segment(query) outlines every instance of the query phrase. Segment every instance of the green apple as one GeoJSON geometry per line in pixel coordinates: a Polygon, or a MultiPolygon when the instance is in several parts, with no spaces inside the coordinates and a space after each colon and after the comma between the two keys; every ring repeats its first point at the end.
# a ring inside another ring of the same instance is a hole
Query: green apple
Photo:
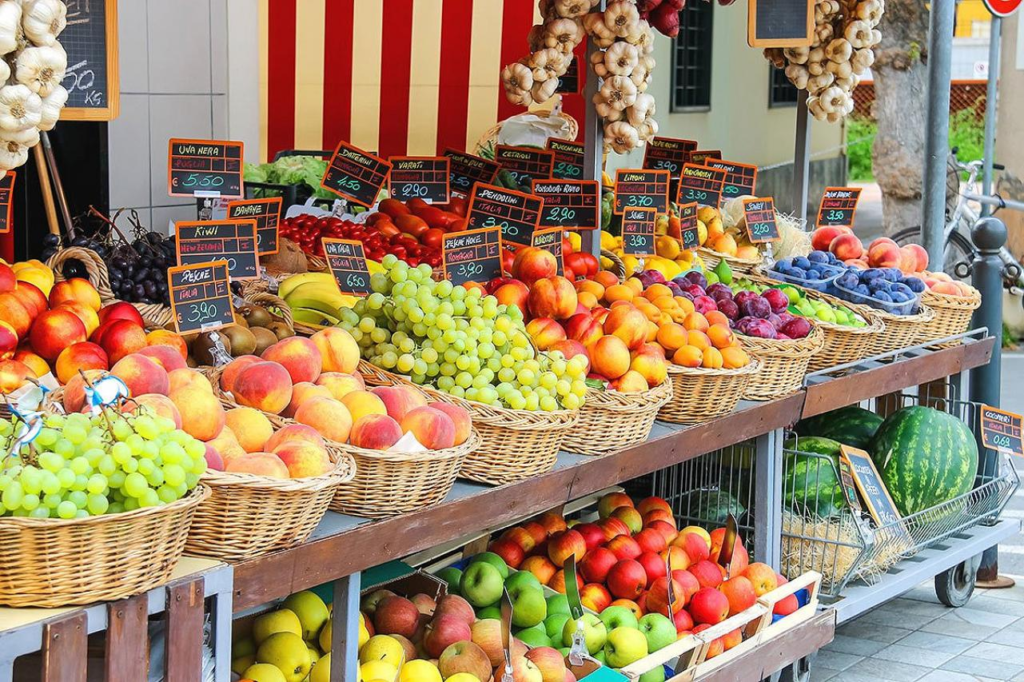
{"type": "Polygon", "coordinates": [[[620,606],[611,606],[606,608],[600,613],[600,617],[609,632],[618,627],[638,628],[638,621],[635,615],[630,609],[620,606]]]}
{"type": "Polygon", "coordinates": [[[569,654],[570,652],[570,647],[559,647],[556,649],[563,657],[563,658],[569,654]]]}
{"type": "Polygon", "coordinates": [[[570,611],[567,596],[563,594],[554,594],[546,598],[547,604],[547,610],[549,614],[562,613],[569,615],[570,611]]]}
{"type": "Polygon", "coordinates": [[[607,634],[607,641],[604,648],[608,665],[614,668],[620,668],[630,664],[642,658],[648,654],[647,640],[644,634],[637,629],[625,627],[618,627],[607,634]]]}
{"type": "Polygon", "coordinates": [[[543,622],[534,626],[522,629],[516,635],[523,643],[533,648],[540,647],[550,647],[552,643],[545,630],[543,622]]]}
{"type": "Polygon", "coordinates": [[[570,618],[570,614],[560,613],[549,613],[544,623],[548,636],[559,641],[566,621],[570,618]]]}
{"type": "Polygon", "coordinates": [[[481,561],[469,565],[463,573],[460,583],[460,593],[475,607],[486,607],[495,604],[501,599],[503,591],[503,578],[499,570],[490,563],[481,561]]]}
{"type": "MultiPolygon", "coordinates": [[[[604,624],[597,615],[590,613],[583,613],[584,641],[590,654],[594,654],[604,647],[607,637],[607,630],[604,624]]],[[[562,644],[571,647],[573,635],[577,628],[577,621],[570,618],[564,625],[562,636],[562,644]]]]}
{"type": "Polygon", "coordinates": [[[459,595],[460,583],[462,576],[462,571],[454,566],[450,566],[440,570],[436,573],[436,577],[445,581],[448,586],[448,594],[452,594],[459,595]]]}
{"type": "Polygon", "coordinates": [[[500,620],[501,616],[500,606],[496,604],[477,610],[476,612],[477,620],[493,619],[500,620]]]}
{"type": "Polygon", "coordinates": [[[540,581],[530,571],[517,571],[511,572],[504,582],[505,588],[511,592],[515,588],[519,586],[527,586],[534,587],[538,589],[542,588],[540,581]]]}
{"type": "Polygon", "coordinates": [[[604,649],[601,649],[591,655],[597,661],[603,666],[607,666],[606,655],[604,649]]]}
{"type": "Polygon", "coordinates": [[[677,640],[677,633],[672,621],[667,617],[659,613],[650,613],[641,617],[638,624],[640,631],[646,636],[649,652],[655,652],[677,640]]]}
{"type": "Polygon", "coordinates": [[[480,562],[485,562],[491,565],[498,570],[503,581],[509,576],[509,568],[503,559],[498,555],[492,552],[483,552],[476,555],[470,559],[470,565],[480,562]]]}
{"type": "Polygon", "coordinates": [[[513,625],[526,628],[541,624],[547,615],[546,604],[542,587],[528,584],[520,584],[507,589],[513,607],[512,620],[513,625]]]}
{"type": "Polygon", "coordinates": [[[660,665],[655,668],[643,674],[639,677],[639,682],[665,682],[665,671],[664,666],[660,665]]]}

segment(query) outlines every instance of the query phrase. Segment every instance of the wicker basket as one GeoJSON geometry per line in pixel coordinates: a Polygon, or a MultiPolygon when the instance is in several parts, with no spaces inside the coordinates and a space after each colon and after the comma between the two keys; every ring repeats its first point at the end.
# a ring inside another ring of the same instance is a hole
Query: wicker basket
{"type": "Polygon", "coordinates": [[[618,278],[620,282],[625,280],[628,276],[630,276],[634,273],[626,273],[626,268],[624,263],[621,258],[614,253],[610,251],[602,249],[600,253],[601,257],[606,258],[611,261],[615,269],[613,272],[618,278]]]}
{"type": "MultiPolygon", "coordinates": [[[[482,156],[481,152],[490,149],[493,155],[493,148],[497,141],[498,136],[505,121],[500,121],[494,125],[482,134],[471,153],[482,156]]],[[[546,118],[553,115],[565,119],[568,125],[568,140],[572,141],[577,139],[579,129],[579,125],[575,118],[563,112],[554,115],[551,111],[539,110],[530,113],[543,118],[546,118]]]]}
{"type": "Polygon", "coordinates": [[[680,424],[698,424],[716,419],[732,411],[749,383],[760,372],[760,361],[753,356],[750,363],[744,367],[735,369],[688,368],[673,364],[668,364],[668,377],[672,384],[672,398],[660,408],[657,417],[663,421],[680,424]]]}
{"type": "Polygon", "coordinates": [[[882,333],[877,336],[868,350],[868,356],[872,356],[890,352],[922,343],[930,338],[941,338],[936,336],[926,337],[926,330],[935,317],[935,311],[927,305],[922,304],[917,314],[900,316],[866,306],[850,304],[850,307],[860,312],[871,311],[883,321],[885,328],[882,333]]]}
{"type": "MultiPolygon", "coordinates": [[[[109,274],[105,263],[94,251],[80,247],[71,247],[60,250],[56,253],[45,263],[54,273],[55,282],[65,281],[61,266],[65,261],[76,259],[83,263],[89,276],[89,281],[97,290],[104,306],[117,300],[110,288],[109,274]]],[[[163,327],[172,321],[171,307],[160,304],[152,304],[132,303],[142,316],[148,327],[153,328],[163,327]]]]}
{"type": "Polygon", "coordinates": [[[168,581],[182,553],[195,511],[210,494],[209,488],[201,484],[186,496],[166,506],[150,507],[127,512],[70,520],[5,517],[0,520],[0,604],[10,607],[28,607],[51,608],[116,600],[142,593],[168,581]]]}
{"type": "Polygon", "coordinates": [[[811,332],[804,339],[782,340],[757,338],[739,334],[742,346],[757,357],[761,363],[761,369],[747,386],[742,397],[749,400],[771,400],[793,392],[801,388],[812,357],[824,347],[825,333],[816,325],[812,325],[811,332]]]}
{"type": "MultiPolygon", "coordinates": [[[[937,293],[927,290],[921,296],[921,302],[934,311],[934,318],[923,325],[918,343],[925,343],[932,340],[964,333],[970,329],[974,311],[981,305],[981,294],[976,288],[970,287],[970,296],[960,296],[937,293]]],[[[949,347],[959,345],[961,341],[954,341],[935,345],[938,347],[949,347]]]]}
{"type": "Polygon", "coordinates": [[[368,385],[387,385],[404,384],[421,391],[431,399],[459,405],[470,412],[474,427],[482,438],[479,446],[467,456],[459,477],[479,482],[497,485],[523,480],[549,471],[553,468],[563,441],[579,421],[579,410],[565,410],[550,412],[514,410],[468,401],[428,387],[414,384],[400,377],[360,360],[359,369],[368,385]]]}
{"type": "Polygon", "coordinates": [[[475,430],[465,442],[452,448],[411,453],[389,452],[363,449],[347,444],[343,449],[355,459],[356,475],[349,485],[338,488],[330,505],[331,510],[364,518],[383,518],[415,511],[442,501],[453,486],[467,455],[480,445],[480,437],[475,430]]]}
{"type": "Polygon", "coordinates": [[[620,393],[616,391],[587,390],[585,405],[580,409],[579,423],[566,436],[562,444],[565,451],[587,455],[602,455],[646,441],[661,408],[672,399],[673,390],[671,381],[666,381],[649,391],[638,393],[620,393]]]}
{"type": "Polygon", "coordinates": [[[734,274],[746,275],[753,273],[758,266],[762,263],[762,259],[753,260],[734,257],[715,251],[703,246],[699,246],[696,250],[704,262],[707,270],[711,270],[718,265],[720,261],[725,260],[729,265],[734,274]]]}

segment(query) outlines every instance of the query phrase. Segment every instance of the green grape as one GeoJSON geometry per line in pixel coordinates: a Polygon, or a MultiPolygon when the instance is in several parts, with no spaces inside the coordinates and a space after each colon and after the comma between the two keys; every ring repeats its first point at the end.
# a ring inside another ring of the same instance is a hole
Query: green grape
{"type": "Polygon", "coordinates": [[[96,516],[102,515],[108,511],[110,504],[108,500],[104,495],[98,494],[93,494],[88,496],[86,509],[91,515],[96,516]]]}
{"type": "Polygon", "coordinates": [[[160,487],[164,482],[164,473],[162,469],[154,469],[154,470],[145,475],[148,485],[154,488],[160,487]]]}
{"type": "Polygon", "coordinates": [[[143,415],[135,419],[134,426],[136,433],[144,439],[148,440],[152,440],[159,434],[159,430],[154,419],[148,416],[143,415]]]}
{"type": "Polygon", "coordinates": [[[550,412],[558,410],[558,404],[555,398],[549,395],[541,397],[539,402],[539,406],[541,410],[550,412]]]}
{"type": "Polygon", "coordinates": [[[133,511],[139,508],[139,502],[137,498],[133,497],[129,497],[124,501],[123,506],[123,511],[133,511]]]}
{"type": "Polygon", "coordinates": [[[122,489],[127,476],[127,474],[123,471],[116,471],[108,477],[108,483],[111,489],[122,489]]]}
{"type": "Polygon", "coordinates": [[[89,479],[85,489],[91,494],[98,495],[103,494],[107,489],[108,484],[107,477],[101,474],[93,474],[89,479]]]}
{"type": "Polygon", "coordinates": [[[416,361],[412,355],[407,352],[398,357],[396,364],[396,367],[399,372],[406,374],[412,371],[416,361]]]}
{"type": "Polygon", "coordinates": [[[160,448],[160,456],[165,464],[176,464],[182,460],[185,455],[184,449],[178,443],[168,443],[160,448]]]}
{"type": "Polygon", "coordinates": [[[41,492],[45,495],[57,494],[62,488],[59,481],[57,475],[49,471],[44,471],[41,477],[41,492]]]}
{"type": "MultiPolygon", "coordinates": [[[[34,444],[41,448],[48,448],[57,442],[60,433],[55,429],[49,428],[43,428],[37,436],[34,444]]],[[[5,421],[4,424],[8,424],[10,423],[5,421]]]]}
{"type": "Polygon", "coordinates": [[[113,514],[122,513],[126,511],[123,502],[114,502],[109,505],[107,512],[109,514],[113,514]]]}
{"type": "Polygon", "coordinates": [[[160,505],[160,499],[155,489],[147,488],[142,497],[139,498],[139,503],[140,507],[152,507],[160,505]]]}
{"type": "Polygon", "coordinates": [[[58,494],[46,494],[42,500],[43,505],[50,509],[56,509],[60,505],[63,500],[62,496],[58,494]]]}
{"type": "Polygon", "coordinates": [[[185,480],[186,474],[185,470],[180,466],[176,464],[168,464],[163,469],[164,479],[169,486],[177,486],[185,480]]]}
{"type": "Polygon", "coordinates": [[[39,506],[29,512],[29,517],[33,518],[42,519],[49,518],[51,515],[49,507],[43,506],[39,506]]]}
{"type": "Polygon", "coordinates": [[[75,473],[69,468],[64,468],[56,473],[59,483],[62,489],[69,489],[74,485],[76,478],[75,473]]]}
{"type": "Polygon", "coordinates": [[[71,471],[78,475],[83,475],[88,473],[91,471],[91,467],[88,461],[85,457],[76,457],[69,464],[71,471]]]}
{"type": "Polygon", "coordinates": [[[39,455],[38,461],[41,467],[48,472],[55,473],[61,469],[64,465],[64,458],[60,455],[53,452],[44,452],[39,455]]]}
{"type": "Polygon", "coordinates": [[[29,494],[38,494],[42,488],[42,472],[32,466],[27,466],[21,471],[20,480],[24,493],[29,494]]]}
{"type": "Polygon", "coordinates": [[[40,506],[40,499],[38,495],[30,493],[24,495],[21,502],[21,508],[28,512],[32,511],[40,506]]]}
{"type": "Polygon", "coordinates": [[[65,439],[73,445],[77,445],[85,441],[87,434],[85,429],[76,425],[69,425],[65,427],[63,434],[65,439]]]}
{"type": "Polygon", "coordinates": [[[156,490],[159,499],[166,504],[176,501],[179,497],[176,491],[171,486],[161,485],[156,490]]]}
{"type": "Polygon", "coordinates": [[[65,438],[62,438],[55,443],[53,447],[53,452],[62,458],[63,461],[71,458],[75,455],[75,445],[65,438]]]}
{"type": "MultiPolygon", "coordinates": [[[[185,483],[187,490],[193,489],[198,483],[199,479],[199,475],[189,472],[187,472],[185,476],[185,483]]],[[[184,495],[184,492],[181,494],[184,495]]]]}
{"type": "Polygon", "coordinates": [[[67,500],[75,504],[77,509],[84,509],[87,503],[88,495],[83,491],[73,491],[67,495],[67,500]]]}
{"type": "MultiPolygon", "coordinates": [[[[134,498],[138,498],[148,490],[148,483],[143,475],[136,472],[128,474],[124,482],[123,489],[129,495],[134,498]]],[[[166,470],[165,475],[166,478],[166,470]]]]}
{"type": "Polygon", "coordinates": [[[74,518],[78,510],[77,506],[73,502],[66,500],[61,502],[57,508],[57,514],[59,518],[67,520],[74,518]]]}

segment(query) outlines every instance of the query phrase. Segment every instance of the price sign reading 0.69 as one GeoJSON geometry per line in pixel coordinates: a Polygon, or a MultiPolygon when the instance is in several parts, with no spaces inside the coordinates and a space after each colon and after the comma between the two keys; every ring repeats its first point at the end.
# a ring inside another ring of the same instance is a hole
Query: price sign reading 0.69
{"type": "Polygon", "coordinates": [[[683,167],[681,174],[677,203],[697,202],[700,206],[709,206],[717,208],[720,202],[726,171],[687,163],[683,167]]]}
{"type": "Polygon", "coordinates": [[[199,264],[179,266],[168,268],[169,298],[176,330],[180,334],[189,332],[214,330],[235,323],[231,292],[229,285],[228,262],[223,260],[199,264]]]}
{"type": "Polygon", "coordinates": [[[840,187],[828,187],[824,192],[820,205],[817,221],[817,226],[844,226],[852,228],[859,197],[861,193],[861,188],[840,187]]]}
{"type": "Polygon", "coordinates": [[[655,255],[655,224],[657,212],[654,208],[628,208],[623,212],[622,227],[623,250],[627,255],[655,255]]]}
{"type": "Polygon", "coordinates": [[[334,239],[324,237],[322,241],[328,266],[334,278],[339,289],[342,293],[357,296],[364,296],[371,293],[370,276],[362,243],[357,240],[350,240],[334,239]]]}
{"type": "Polygon", "coordinates": [[[170,196],[201,196],[242,197],[243,153],[243,143],[230,141],[178,139],[169,140],[168,173],[168,192],[170,196]]]}
{"type": "Polygon", "coordinates": [[[620,169],[616,171],[615,186],[615,203],[614,210],[615,214],[622,214],[627,208],[653,208],[659,213],[667,213],[669,202],[669,191],[670,173],[666,170],[630,170],[620,169]]]}
{"type": "Polygon", "coordinates": [[[983,405],[981,405],[981,416],[982,440],[985,447],[1015,455],[1024,455],[1024,444],[1022,444],[1022,419],[1021,415],[983,405]]]}
{"type": "Polygon", "coordinates": [[[340,142],[321,181],[321,186],[352,202],[368,208],[373,205],[380,191],[387,181],[392,165],[382,158],[359,149],[345,142],[340,142]]]}

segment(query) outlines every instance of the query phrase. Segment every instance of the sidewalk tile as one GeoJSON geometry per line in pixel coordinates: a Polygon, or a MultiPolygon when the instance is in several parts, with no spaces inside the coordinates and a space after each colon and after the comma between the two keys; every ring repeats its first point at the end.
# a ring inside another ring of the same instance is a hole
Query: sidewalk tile
{"type": "Polygon", "coordinates": [[[966,655],[962,655],[948,661],[940,667],[944,670],[949,670],[999,679],[1006,680],[1024,670],[1023,666],[994,660],[988,660],[966,655]]]}
{"type": "Polygon", "coordinates": [[[1002,628],[1009,625],[1018,619],[1018,617],[1003,614],[984,611],[968,606],[953,610],[939,619],[956,622],[962,624],[978,625],[996,628],[1002,628]]]}
{"type": "MultiPolygon", "coordinates": [[[[894,682],[913,682],[929,672],[930,668],[875,658],[868,658],[856,664],[843,673],[844,676],[848,673],[865,676],[878,680],[884,680],[894,682]]],[[[838,675],[835,679],[842,679],[838,675]]]]}
{"type": "Polygon", "coordinates": [[[918,682],[976,682],[980,679],[976,676],[963,673],[945,670],[933,670],[921,678],[918,682]]]}
{"type": "Polygon", "coordinates": [[[879,606],[877,610],[887,612],[899,613],[902,617],[908,614],[916,616],[931,617],[933,618],[945,615],[951,610],[943,604],[903,598],[900,598],[879,606]]]}
{"type": "Polygon", "coordinates": [[[991,642],[982,642],[967,651],[965,655],[1009,664],[1020,665],[1024,664],[1024,656],[1020,648],[1003,645],[991,642]]]}
{"type": "Polygon", "coordinates": [[[840,671],[827,668],[815,664],[811,666],[810,677],[810,682],[825,682],[834,678],[840,673],[840,671]]]}
{"type": "Polygon", "coordinates": [[[901,640],[901,643],[892,645],[874,654],[873,658],[929,668],[936,668],[957,654],[939,650],[918,648],[904,645],[905,640],[901,640]]]}
{"type": "Polygon", "coordinates": [[[993,597],[983,596],[970,601],[968,608],[994,613],[1012,616],[1019,618],[1024,614],[1024,607],[1019,602],[1008,600],[997,599],[993,597]]]}
{"type": "Polygon", "coordinates": [[[886,647],[887,643],[840,634],[836,634],[832,642],[827,645],[826,649],[831,651],[862,656],[869,656],[886,647]]]}
{"type": "Polygon", "coordinates": [[[914,629],[918,629],[937,618],[937,614],[929,615],[912,614],[896,611],[885,610],[878,608],[867,613],[859,618],[858,620],[877,625],[881,625],[914,629]]]}
{"type": "MultiPolygon", "coordinates": [[[[1007,628],[988,637],[985,641],[1008,646],[1024,649],[1024,631],[1007,628]]],[[[1024,651],[1021,651],[1022,660],[1024,658],[1024,651]]]]}
{"type": "Polygon", "coordinates": [[[930,632],[919,631],[911,634],[898,643],[902,646],[912,647],[954,654],[959,654],[975,645],[975,641],[963,638],[930,632]]]}
{"type": "Polygon", "coordinates": [[[843,671],[862,660],[863,656],[854,655],[826,649],[823,649],[818,652],[815,665],[820,665],[838,671],[843,671]]]}
{"type": "Polygon", "coordinates": [[[938,604],[940,603],[935,593],[934,587],[931,583],[924,585],[919,585],[901,596],[901,598],[938,604]]]}
{"type": "Polygon", "coordinates": [[[998,589],[986,590],[982,589],[977,591],[976,594],[981,596],[1000,599],[1006,601],[1024,602],[1024,586],[1019,584],[1011,589],[998,589]]]}
{"type": "Polygon", "coordinates": [[[874,674],[864,674],[847,671],[839,673],[830,679],[830,682],[878,682],[881,678],[874,674]]]}
{"type": "Polygon", "coordinates": [[[966,626],[964,622],[959,620],[948,620],[945,618],[940,618],[923,626],[919,631],[936,633],[954,636],[974,640],[980,641],[993,634],[999,632],[1000,628],[981,625],[976,625],[966,626]]]}
{"type": "Polygon", "coordinates": [[[904,628],[882,625],[862,619],[858,619],[841,626],[837,632],[846,636],[891,644],[910,634],[912,630],[904,628]]]}

